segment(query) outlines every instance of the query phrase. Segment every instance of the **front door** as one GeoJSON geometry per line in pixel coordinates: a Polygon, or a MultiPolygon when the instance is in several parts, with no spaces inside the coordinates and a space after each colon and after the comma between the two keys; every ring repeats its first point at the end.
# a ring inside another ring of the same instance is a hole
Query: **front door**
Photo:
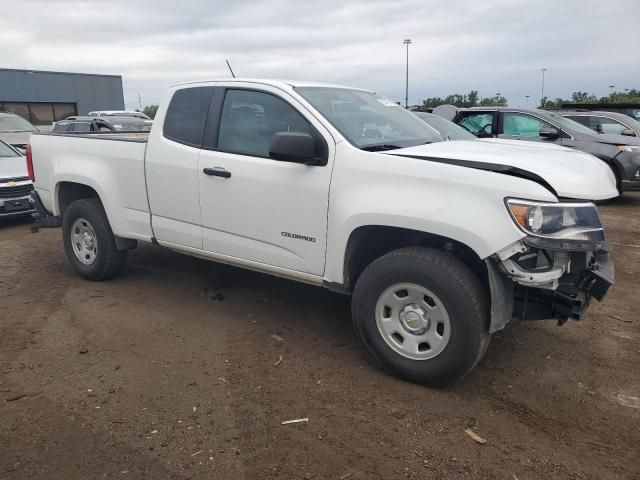
{"type": "Polygon", "coordinates": [[[562,141],[561,135],[553,139],[540,136],[540,129],[543,127],[555,128],[560,132],[556,127],[534,116],[525,113],[511,112],[505,112],[501,114],[499,132],[500,130],[499,138],[556,143],[561,145],[562,141]]]}
{"type": "Polygon", "coordinates": [[[294,98],[276,88],[268,87],[257,89],[249,84],[250,88],[218,88],[212,109],[218,112],[219,122],[208,121],[204,147],[199,156],[199,188],[202,217],[204,250],[221,255],[315,275],[323,275],[325,257],[329,188],[335,145],[322,125],[294,98]],[[323,166],[313,166],[274,160],[269,157],[269,144],[274,133],[287,131],[309,133],[319,142],[324,142],[323,148],[327,152],[328,162],[323,166]]]}

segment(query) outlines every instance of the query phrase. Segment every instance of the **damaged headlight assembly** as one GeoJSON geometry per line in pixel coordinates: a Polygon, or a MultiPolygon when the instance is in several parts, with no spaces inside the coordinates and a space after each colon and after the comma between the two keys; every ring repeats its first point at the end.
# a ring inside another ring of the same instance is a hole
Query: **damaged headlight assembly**
{"type": "Polygon", "coordinates": [[[546,289],[556,289],[560,278],[571,270],[571,252],[596,252],[607,248],[604,232],[597,207],[592,202],[541,202],[509,198],[504,201],[514,223],[527,235],[523,239],[497,253],[504,270],[513,280],[523,285],[546,289]]]}
{"type": "Polygon", "coordinates": [[[602,248],[605,241],[604,232],[597,207],[592,202],[562,202],[556,203],[538,202],[516,199],[507,199],[506,204],[512,218],[518,227],[527,234],[526,241],[540,247],[571,250],[598,250],[602,248]]]}

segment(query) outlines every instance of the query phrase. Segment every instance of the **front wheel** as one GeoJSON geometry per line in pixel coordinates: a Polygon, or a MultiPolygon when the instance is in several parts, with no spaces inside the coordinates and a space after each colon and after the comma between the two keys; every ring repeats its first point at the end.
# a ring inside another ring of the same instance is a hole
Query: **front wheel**
{"type": "Polygon", "coordinates": [[[394,251],[374,261],[360,276],[353,291],[352,310],[355,329],[365,347],[381,367],[398,377],[430,386],[443,386],[451,383],[468,373],[481,359],[489,345],[487,295],[475,275],[461,262],[445,252],[426,248],[411,247],[394,251]]]}
{"type": "Polygon", "coordinates": [[[88,198],[74,201],[64,212],[62,225],[63,241],[66,255],[69,262],[80,276],[90,280],[105,280],[118,274],[124,267],[126,260],[126,250],[117,250],[115,239],[105,212],[98,198],[88,198]]]}

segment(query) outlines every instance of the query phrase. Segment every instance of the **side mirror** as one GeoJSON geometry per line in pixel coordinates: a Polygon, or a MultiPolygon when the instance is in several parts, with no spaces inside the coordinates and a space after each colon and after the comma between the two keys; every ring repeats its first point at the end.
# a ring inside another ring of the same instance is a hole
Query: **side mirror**
{"type": "Polygon", "coordinates": [[[553,127],[549,127],[541,126],[539,132],[539,136],[543,138],[552,139],[558,138],[560,135],[559,131],[555,128],[553,127]]]}
{"type": "Polygon", "coordinates": [[[628,136],[636,137],[636,133],[633,130],[629,129],[625,129],[621,131],[621,135],[628,136]]]}
{"type": "Polygon", "coordinates": [[[319,163],[315,158],[314,153],[314,140],[312,136],[306,133],[290,132],[276,132],[271,139],[269,149],[269,155],[271,159],[282,161],[296,163],[301,163],[307,165],[315,165],[319,163]]]}

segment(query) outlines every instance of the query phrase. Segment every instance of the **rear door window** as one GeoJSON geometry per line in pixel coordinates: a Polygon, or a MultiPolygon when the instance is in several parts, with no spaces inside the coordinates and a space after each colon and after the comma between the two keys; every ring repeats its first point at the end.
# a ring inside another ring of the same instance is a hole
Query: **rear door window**
{"type": "Polygon", "coordinates": [[[592,121],[595,119],[593,117],[582,115],[578,115],[580,116],[565,116],[565,118],[568,118],[583,125],[596,131],[598,131],[598,126],[597,128],[596,122],[592,121]]]}
{"type": "Polygon", "coordinates": [[[73,128],[72,131],[75,132],[90,132],[91,130],[91,124],[88,122],[77,122],[73,124],[73,128]]]}
{"type": "Polygon", "coordinates": [[[195,147],[202,148],[205,126],[208,112],[214,87],[193,87],[179,90],[175,92],[170,102],[164,122],[163,131],[163,135],[170,140],[195,147]]]}

